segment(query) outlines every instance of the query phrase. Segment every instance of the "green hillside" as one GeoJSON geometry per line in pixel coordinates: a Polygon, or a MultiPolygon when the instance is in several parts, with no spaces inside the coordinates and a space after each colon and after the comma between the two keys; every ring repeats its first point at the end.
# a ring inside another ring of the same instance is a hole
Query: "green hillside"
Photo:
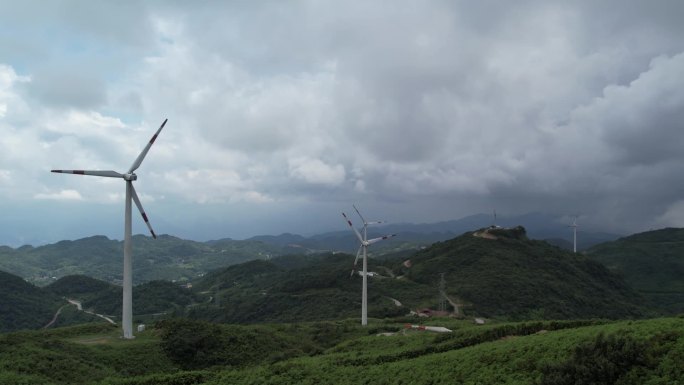
{"type": "Polygon", "coordinates": [[[106,385],[207,384],[440,384],[444,383],[572,385],[605,384],[638,385],[647,384],[677,384],[684,376],[684,318],[662,318],[649,320],[604,322],[592,321],[552,321],[492,324],[483,326],[456,320],[432,320],[430,325],[448,326],[454,332],[443,334],[406,330],[402,324],[389,321],[372,321],[367,329],[348,321],[246,326],[218,325],[182,320],[165,321],[139,334],[134,341],[120,340],[116,327],[104,324],[65,328],[48,331],[13,333],[0,336],[0,383],[25,384],[93,384],[106,385]]]}
{"type": "Polygon", "coordinates": [[[34,286],[17,276],[1,271],[0,272],[0,332],[23,329],[34,329],[39,328],[45,325],[50,321],[57,310],[63,303],[59,296],[45,292],[39,288],[34,286]]]}
{"type": "Polygon", "coordinates": [[[601,244],[593,247],[586,252],[589,257],[604,264],[611,270],[623,276],[626,281],[646,298],[649,303],[659,306],[663,310],[674,314],[684,312],[684,229],[672,228],[666,228],[637,234],[614,241],[601,244]]]}
{"type": "MultiPolygon", "coordinates": [[[[643,299],[614,274],[600,264],[585,257],[565,251],[541,241],[532,241],[526,238],[523,227],[512,230],[492,230],[488,239],[469,233],[445,242],[441,242],[412,255],[398,254],[391,258],[369,259],[369,270],[374,273],[369,279],[369,316],[377,318],[401,316],[425,308],[437,309],[439,301],[439,282],[443,272],[448,311],[453,311],[452,302],[459,306],[457,316],[476,316],[514,320],[534,319],[619,318],[644,316],[649,310],[642,303],[643,299]]],[[[303,256],[285,256],[266,261],[252,261],[212,272],[194,283],[194,290],[210,297],[211,301],[193,308],[187,313],[188,317],[218,322],[252,323],[336,319],[360,316],[361,276],[348,274],[354,257],[346,254],[320,254],[303,256]]]]}
{"type": "Polygon", "coordinates": [[[568,319],[592,317],[619,318],[640,316],[646,307],[641,304],[642,300],[620,277],[612,273],[602,265],[588,258],[560,249],[545,242],[526,239],[524,228],[519,227],[512,229],[482,230],[464,235],[445,242],[439,242],[411,257],[411,267],[407,268],[402,264],[395,264],[395,270],[404,274],[407,279],[425,285],[436,287],[440,274],[444,273],[447,293],[472,305],[472,312],[488,317],[503,317],[517,320],[541,318],[552,319],[568,319]]]}
{"type": "MultiPolygon", "coordinates": [[[[170,314],[176,311],[182,311],[188,306],[198,301],[201,301],[200,297],[193,292],[178,285],[167,281],[151,281],[133,287],[133,314],[136,319],[146,315],[163,314],[170,314]]],[[[90,308],[101,314],[105,314],[120,317],[122,309],[122,287],[116,286],[112,287],[94,296],[89,296],[83,303],[83,308],[90,308]]]]}
{"type": "MultiPolygon", "coordinates": [[[[344,254],[323,254],[314,256],[288,256],[276,258],[270,261],[252,261],[210,273],[195,283],[193,289],[212,297],[210,303],[194,307],[187,313],[187,317],[217,322],[245,323],[266,322],[289,322],[311,320],[327,320],[354,317],[359,313],[360,299],[360,279],[349,279],[349,269],[354,257],[344,254]]],[[[371,306],[372,314],[377,317],[401,315],[407,313],[407,309],[398,309],[388,300],[383,298],[379,292],[368,293],[373,302],[371,306]]]]}
{"type": "MultiPolygon", "coordinates": [[[[62,278],[42,289],[44,291],[80,301],[84,309],[88,309],[97,313],[115,317],[121,317],[122,299],[122,287],[110,284],[100,280],[80,275],[75,275],[62,278]]],[[[178,311],[184,311],[186,307],[204,300],[203,296],[196,294],[192,291],[182,287],[175,283],[164,281],[150,281],[133,287],[133,309],[136,320],[152,315],[161,316],[171,314],[178,311]]]]}
{"type": "Polygon", "coordinates": [[[113,288],[112,284],[90,277],[82,275],[72,275],[63,277],[43,288],[46,290],[63,297],[74,298],[84,300],[100,294],[113,288]]]}
{"type": "MultiPolygon", "coordinates": [[[[32,330],[48,327],[52,328],[91,322],[104,322],[95,316],[77,310],[76,306],[70,304],[65,300],[67,287],[73,287],[79,290],[86,290],[86,287],[77,284],[86,282],[90,285],[111,285],[86,277],[70,277],[64,280],[56,282],[54,287],[46,288],[39,288],[14,275],[0,271],[0,332],[10,332],[25,329],[32,330]]],[[[77,295],[71,298],[79,298],[77,295]]]]}

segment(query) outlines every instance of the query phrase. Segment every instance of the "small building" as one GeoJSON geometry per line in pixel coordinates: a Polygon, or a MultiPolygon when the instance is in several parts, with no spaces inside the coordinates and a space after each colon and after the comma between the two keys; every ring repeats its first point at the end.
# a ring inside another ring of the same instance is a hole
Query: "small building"
{"type": "Polygon", "coordinates": [[[137,327],[137,331],[140,332],[146,331],[145,330],[145,324],[139,324],[137,327]]]}

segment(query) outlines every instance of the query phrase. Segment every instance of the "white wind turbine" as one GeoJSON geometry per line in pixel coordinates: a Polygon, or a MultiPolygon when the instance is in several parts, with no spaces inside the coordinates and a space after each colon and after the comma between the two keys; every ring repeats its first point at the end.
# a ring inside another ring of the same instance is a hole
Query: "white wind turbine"
{"type": "Polygon", "coordinates": [[[577,226],[578,228],[577,221],[577,216],[575,216],[573,222],[573,224],[568,226],[573,228],[573,252],[576,253],[577,251],[577,226]]]}
{"type": "Polygon", "coordinates": [[[132,210],[132,206],[131,201],[134,201],[142,216],[154,239],[156,236],[134,188],[132,182],[137,180],[137,175],[133,172],[138,169],[152,145],[167,122],[166,118],[149,142],[136,159],[128,171],[124,175],[115,171],[83,170],[50,170],[54,173],[61,173],[118,178],[122,178],[126,183],[125,208],[125,220],[123,278],[123,299],[122,320],[123,338],[128,339],[134,338],[132,324],[132,246],[131,242],[132,234],[132,226],[131,222],[132,210]]]}
{"type": "Polygon", "coordinates": [[[363,235],[355,228],[344,212],[342,214],[348,224],[356,235],[360,243],[360,246],[357,252],[353,267],[351,274],[353,275],[358,260],[362,250],[363,252],[363,265],[362,278],[363,282],[362,287],[362,318],[361,323],[363,326],[367,325],[367,249],[369,245],[395,236],[396,234],[387,235],[382,237],[375,238],[368,240],[367,237],[367,225],[383,223],[382,221],[372,221],[370,222],[366,221],[355,206],[353,206],[363,223],[363,235]]]}

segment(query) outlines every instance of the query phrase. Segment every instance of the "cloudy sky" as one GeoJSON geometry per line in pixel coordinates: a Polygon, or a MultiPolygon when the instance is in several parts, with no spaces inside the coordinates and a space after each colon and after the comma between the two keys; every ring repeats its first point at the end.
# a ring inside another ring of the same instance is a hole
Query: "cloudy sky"
{"type": "MultiPolygon", "coordinates": [[[[156,231],[199,240],[285,232],[310,233],[345,229],[339,212],[357,203],[368,215],[396,222],[435,222],[498,209],[501,216],[543,211],[564,220],[577,212],[586,228],[624,233],[665,226],[684,226],[684,1],[594,1],[264,1],[253,2],[1,1],[0,27],[0,244],[42,243],[100,234],[122,239],[124,184],[121,180],[49,173],[50,169],[98,169],[126,171],[164,118],[170,119],[138,172],[136,187],[156,231]]],[[[136,213],[134,231],[146,232],[136,213]]]]}

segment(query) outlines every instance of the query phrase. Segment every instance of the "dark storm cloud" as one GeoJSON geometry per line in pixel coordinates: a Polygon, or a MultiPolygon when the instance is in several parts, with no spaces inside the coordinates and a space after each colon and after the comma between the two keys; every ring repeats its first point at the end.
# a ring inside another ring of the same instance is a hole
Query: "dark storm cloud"
{"type": "MultiPolygon", "coordinates": [[[[62,151],[80,154],[82,162],[116,163],[92,150],[78,150],[86,143],[105,146],[110,132],[138,136],[163,115],[174,124],[150,161],[150,198],[209,204],[248,202],[282,208],[316,202],[318,209],[360,200],[387,213],[411,216],[403,220],[440,220],[497,208],[503,213],[542,211],[564,216],[581,213],[583,222],[619,231],[631,231],[658,225],[684,225],[684,186],[678,182],[684,141],[684,38],[684,2],[612,1],[508,1],[187,2],[51,2],[33,16],[27,6],[12,4],[0,28],[23,33],[26,44],[20,46],[0,37],[0,49],[18,74],[31,78],[0,90],[0,106],[30,106],[23,119],[35,119],[34,127],[48,127],[50,135],[11,132],[7,144],[39,137],[55,157],[62,151]],[[127,122],[145,120],[139,126],[129,126],[111,116],[127,122]],[[9,19],[35,22],[31,28],[9,19]],[[69,137],[93,135],[87,142],[69,137]],[[44,124],[58,116],[54,126],[44,124]],[[88,125],[100,127],[91,134],[88,125]]],[[[42,196],[72,197],[74,188],[59,191],[52,182],[42,182],[42,196]]],[[[138,150],[121,139],[117,163],[138,150]]],[[[98,189],[78,186],[84,200],[92,200],[98,189]]]]}
{"type": "MultiPolygon", "coordinates": [[[[167,11],[182,25],[175,41],[196,59],[182,62],[189,81],[183,94],[197,94],[197,104],[186,98],[185,107],[195,110],[199,134],[237,152],[260,154],[254,161],[274,175],[291,174],[279,186],[264,181],[255,183],[277,196],[279,191],[313,196],[326,190],[344,174],[346,183],[340,183],[337,197],[356,193],[380,196],[403,195],[402,201],[420,200],[432,195],[467,197],[472,193],[520,199],[517,210],[534,209],[535,202],[545,202],[536,209],[564,212],[569,199],[586,211],[597,211],[602,204],[623,212],[640,198],[652,217],[660,214],[667,203],[646,192],[630,193],[647,166],[678,159],[680,95],[681,63],[677,54],[683,51],[679,24],[671,15],[683,10],[677,1],[645,6],[636,2],[604,4],[530,1],[520,3],[496,2],[415,2],[302,3],[266,6],[224,4],[218,7],[200,7],[192,13],[179,8],[167,11]],[[593,198],[591,203],[582,203],[570,197],[579,195],[593,198]]],[[[168,56],[165,62],[176,63],[176,56],[168,56]]]]}

